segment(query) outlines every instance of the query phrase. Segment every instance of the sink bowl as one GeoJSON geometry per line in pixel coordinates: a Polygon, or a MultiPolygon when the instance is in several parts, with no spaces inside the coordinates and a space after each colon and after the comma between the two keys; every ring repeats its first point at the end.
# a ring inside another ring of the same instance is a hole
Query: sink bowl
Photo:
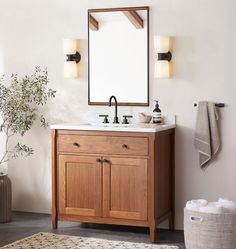
{"type": "Polygon", "coordinates": [[[133,124],[120,124],[106,123],[90,123],[88,124],[92,126],[103,127],[131,127],[135,125],[133,124]]]}

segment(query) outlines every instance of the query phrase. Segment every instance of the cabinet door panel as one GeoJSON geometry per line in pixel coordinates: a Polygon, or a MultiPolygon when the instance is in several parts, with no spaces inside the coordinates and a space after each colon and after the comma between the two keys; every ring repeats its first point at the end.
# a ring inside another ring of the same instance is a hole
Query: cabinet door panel
{"type": "Polygon", "coordinates": [[[96,163],[96,157],[86,156],[79,156],[59,155],[59,212],[63,214],[79,215],[92,216],[101,216],[101,204],[102,184],[101,179],[102,167],[101,163],[96,163]]]}
{"type": "Polygon", "coordinates": [[[107,159],[106,157],[107,161],[103,166],[103,216],[107,217],[128,219],[141,220],[147,220],[147,159],[125,158],[116,158],[112,157],[107,159]]]}

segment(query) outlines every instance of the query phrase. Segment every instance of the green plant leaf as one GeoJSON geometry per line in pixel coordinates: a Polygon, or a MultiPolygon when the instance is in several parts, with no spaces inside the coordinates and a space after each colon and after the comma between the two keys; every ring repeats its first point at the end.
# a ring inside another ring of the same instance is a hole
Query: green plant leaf
{"type": "Polygon", "coordinates": [[[0,113],[3,121],[0,127],[0,132],[5,132],[7,139],[5,151],[3,158],[0,160],[0,164],[12,158],[15,158],[21,155],[29,156],[33,153],[33,149],[19,142],[14,148],[13,150],[9,150],[9,140],[14,134],[18,134],[24,136],[32,127],[35,121],[39,120],[42,127],[46,128],[48,124],[44,116],[42,115],[38,116],[38,107],[46,104],[48,100],[55,97],[56,91],[51,89],[47,87],[49,81],[48,77],[48,73],[47,69],[42,70],[38,65],[33,74],[29,76],[27,75],[21,78],[16,74],[11,74],[11,81],[9,85],[5,83],[5,76],[0,77],[0,113]]]}

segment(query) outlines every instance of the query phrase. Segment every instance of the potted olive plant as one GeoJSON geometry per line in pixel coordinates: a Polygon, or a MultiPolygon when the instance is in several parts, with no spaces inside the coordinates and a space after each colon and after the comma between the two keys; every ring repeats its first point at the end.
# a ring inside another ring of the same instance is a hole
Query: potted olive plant
{"type": "Polygon", "coordinates": [[[8,222],[11,218],[11,182],[5,170],[7,162],[12,159],[22,156],[30,156],[33,152],[33,148],[19,141],[15,142],[15,139],[11,139],[16,135],[20,135],[22,137],[30,130],[35,121],[39,120],[42,127],[47,127],[47,123],[43,115],[38,115],[38,107],[46,104],[49,99],[55,97],[55,91],[51,89],[47,88],[48,81],[48,74],[47,69],[43,70],[39,67],[35,67],[35,72],[31,75],[20,78],[15,73],[11,77],[10,84],[4,84],[4,76],[0,78],[0,133],[1,139],[4,138],[4,147],[2,152],[1,150],[0,167],[0,222],[8,222]]]}

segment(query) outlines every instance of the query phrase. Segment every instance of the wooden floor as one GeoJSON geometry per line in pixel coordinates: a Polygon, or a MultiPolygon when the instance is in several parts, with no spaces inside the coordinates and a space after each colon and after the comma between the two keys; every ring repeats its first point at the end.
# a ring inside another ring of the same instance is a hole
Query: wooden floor
{"type": "MultiPolygon", "coordinates": [[[[81,223],[59,222],[59,226],[58,230],[51,230],[51,219],[50,215],[30,213],[18,212],[13,213],[13,218],[12,222],[8,223],[0,223],[0,246],[2,246],[23,238],[34,234],[40,232],[50,232],[69,235],[89,237],[106,239],[111,240],[120,240],[125,241],[138,242],[149,243],[149,234],[147,229],[143,228],[109,225],[101,225],[81,223]]],[[[184,242],[183,231],[176,231],[172,232],[164,229],[158,229],[157,234],[157,243],[163,244],[167,244],[178,245],[181,249],[185,249],[184,242]]]]}

